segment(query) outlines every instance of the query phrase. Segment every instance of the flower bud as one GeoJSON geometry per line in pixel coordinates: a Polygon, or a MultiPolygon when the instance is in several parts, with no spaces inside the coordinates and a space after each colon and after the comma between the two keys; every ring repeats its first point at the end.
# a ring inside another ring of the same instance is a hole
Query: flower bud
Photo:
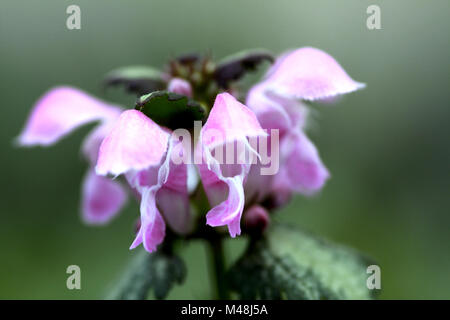
{"type": "Polygon", "coordinates": [[[169,83],[168,86],[168,91],[184,95],[190,97],[192,97],[192,90],[191,86],[189,82],[183,79],[179,78],[172,78],[169,83]]]}
{"type": "Polygon", "coordinates": [[[261,206],[257,205],[253,205],[253,206],[246,210],[244,214],[244,226],[247,232],[255,234],[261,234],[268,226],[270,222],[269,214],[266,209],[261,206]]]}

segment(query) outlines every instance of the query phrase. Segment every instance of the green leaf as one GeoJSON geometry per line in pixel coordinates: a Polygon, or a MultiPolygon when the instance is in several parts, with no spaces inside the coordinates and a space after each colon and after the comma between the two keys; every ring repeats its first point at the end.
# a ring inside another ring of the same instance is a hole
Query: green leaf
{"type": "Polygon", "coordinates": [[[246,72],[250,71],[254,71],[258,65],[265,61],[273,62],[274,60],[273,55],[269,52],[265,50],[259,49],[254,49],[237,53],[226,58],[219,62],[214,73],[215,80],[220,87],[226,89],[229,87],[229,83],[238,80],[244,76],[246,72]]]}
{"type": "Polygon", "coordinates": [[[189,128],[193,127],[194,121],[203,121],[205,117],[205,110],[199,103],[183,95],[165,91],[156,91],[140,97],[136,104],[136,109],[139,110],[145,114],[158,124],[172,129],[183,128],[189,128]]]}
{"type": "Polygon", "coordinates": [[[265,299],[370,299],[374,297],[375,291],[367,289],[366,282],[368,276],[366,269],[372,262],[355,251],[351,249],[328,242],[309,233],[289,226],[276,224],[268,230],[263,238],[251,242],[247,251],[230,270],[228,274],[231,286],[241,298],[248,299],[260,298],[265,299]]]}
{"type": "Polygon", "coordinates": [[[129,66],[114,70],[107,74],[105,78],[105,84],[108,86],[124,86],[127,91],[141,95],[157,90],[163,89],[166,85],[162,78],[162,74],[160,71],[148,66],[129,66]]]}
{"type": "Polygon", "coordinates": [[[128,269],[126,274],[115,291],[110,295],[109,299],[137,300],[146,299],[151,288],[156,299],[164,299],[172,288],[176,283],[180,284],[184,281],[186,274],[186,268],[182,260],[178,257],[174,255],[166,253],[161,250],[150,254],[144,250],[141,250],[128,269]]]}

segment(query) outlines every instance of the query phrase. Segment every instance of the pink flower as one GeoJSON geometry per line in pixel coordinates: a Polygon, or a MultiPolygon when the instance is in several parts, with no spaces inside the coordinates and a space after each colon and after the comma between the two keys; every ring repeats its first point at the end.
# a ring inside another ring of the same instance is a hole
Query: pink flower
{"type": "Polygon", "coordinates": [[[242,161],[246,154],[254,153],[249,144],[247,139],[251,137],[263,137],[267,135],[261,127],[254,113],[244,105],[239,102],[231,95],[227,93],[222,93],[217,96],[213,107],[206,123],[202,129],[200,138],[202,143],[200,151],[204,160],[205,164],[199,165],[200,176],[210,202],[213,207],[207,214],[207,224],[214,226],[220,226],[227,225],[231,236],[235,237],[241,233],[240,222],[245,202],[243,185],[251,166],[250,162],[242,161]],[[233,164],[222,164],[217,157],[216,151],[223,147],[227,148],[227,156],[232,148],[234,155],[233,164]]]}
{"type": "Polygon", "coordinates": [[[307,107],[298,100],[329,100],[339,95],[351,92],[365,87],[364,84],[354,81],[331,56],[320,50],[306,47],[286,53],[279,57],[267,74],[263,81],[252,87],[247,96],[246,105],[254,111],[261,125],[265,129],[279,128],[280,132],[280,172],[273,177],[260,177],[257,170],[252,169],[247,188],[252,194],[258,193],[258,199],[262,199],[272,193],[293,191],[309,195],[319,191],[329,177],[329,172],[323,164],[316,148],[303,131],[307,115],[307,107]]]}
{"type": "MultiPolygon", "coordinates": [[[[190,221],[188,183],[188,164],[175,164],[172,160],[174,152],[184,152],[181,142],[169,137],[169,131],[160,127],[141,112],[133,110],[123,112],[110,134],[102,141],[96,168],[97,174],[125,174],[129,183],[141,196],[141,227],[131,247],[133,248],[142,243],[147,251],[154,251],[163,240],[165,233],[165,220],[169,223],[174,230],[183,233],[190,229],[190,221]]],[[[203,185],[213,208],[207,213],[207,223],[212,226],[228,225],[231,236],[240,235],[240,222],[245,200],[243,189],[243,184],[250,168],[250,163],[223,165],[214,155],[218,148],[237,143],[242,144],[242,148],[236,148],[235,157],[240,158],[249,152],[255,152],[250,147],[247,138],[267,135],[260,126],[253,112],[228,93],[222,93],[217,96],[206,123],[200,132],[200,141],[196,149],[203,161],[198,165],[203,185]]]]}
{"type": "MultiPolygon", "coordinates": [[[[249,90],[245,106],[229,93],[218,93],[197,141],[189,141],[190,132],[181,128],[173,131],[160,126],[139,110],[125,110],[105,103],[74,88],[62,87],[51,90],[38,101],[23,131],[18,138],[18,143],[23,146],[41,145],[49,146],[80,126],[93,121],[100,122],[83,142],[82,151],[90,165],[83,184],[83,219],[89,223],[105,223],[116,215],[125,202],[126,193],[121,184],[104,176],[124,176],[130,188],[140,200],[140,225],[130,249],[142,244],[148,252],[155,251],[165,238],[167,223],[174,232],[182,235],[191,232],[194,226],[190,206],[190,194],[196,187],[199,175],[210,205],[205,222],[212,227],[227,226],[232,238],[241,234],[241,219],[245,208],[245,225],[248,232],[260,232],[269,224],[269,216],[267,210],[285,204],[294,192],[310,195],[321,190],[329,176],[316,148],[304,132],[309,109],[300,100],[330,101],[339,95],[363,88],[364,84],[353,81],[331,56],[317,49],[302,48],[282,55],[268,72],[264,79],[249,90]],[[264,162],[266,156],[276,161],[276,167],[264,162]],[[275,168],[275,172],[265,175],[261,172],[275,168]],[[271,129],[276,129],[278,134],[272,135],[271,129]],[[185,161],[195,158],[194,164],[185,161]],[[264,155],[264,144],[268,149],[264,155]]],[[[199,88],[180,78],[172,78],[167,85],[169,91],[191,97],[199,88]]],[[[205,95],[209,99],[215,96],[209,92],[205,95]]]]}
{"type": "Polygon", "coordinates": [[[172,139],[168,130],[161,127],[141,112],[136,110],[127,110],[122,113],[111,131],[101,144],[96,169],[97,174],[105,175],[110,174],[116,176],[124,173],[131,187],[137,191],[141,198],[141,226],[131,248],[136,248],[141,242],[147,251],[152,252],[163,240],[165,236],[165,222],[161,210],[167,221],[176,232],[183,233],[189,231],[190,223],[190,217],[188,187],[188,170],[186,164],[176,164],[171,161],[174,148],[178,142],[172,139]]]}
{"type": "Polygon", "coordinates": [[[109,222],[120,210],[126,201],[127,195],[120,183],[95,174],[93,168],[97,159],[98,149],[101,142],[121,112],[119,107],[107,104],[77,89],[69,87],[57,87],[46,93],[34,106],[25,127],[17,139],[18,145],[27,147],[39,145],[44,146],[49,146],[55,143],[77,128],[88,123],[96,121],[101,123],[85,138],[82,147],[83,154],[90,164],[82,186],[82,216],[84,221],[91,224],[103,224],[109,222]]]}
{"type": "MultiPolygon", "coordinates": [[[[83,154],[91,165],[83,184],[83,217],[87,223],[104,223],[110,220],[125,203],[126,193],[119,183],[104,176],[109,174],[113,176],[124,175],[130,187],[135,190],[141,199],[141,224],[131,249],[142,243],[147,251],[153,251],[164,240],[166,221],[175,232],[183,234],[189,232],[192,228],[189,198],[189,181],[191,176],[196,174],[191,165],[183,163],[177,164],[171,161],[173,153],[184,153],[183,145],[172,137],[169,130],[158,125],[140,111],[134,110],[123,111],[117,107],[108,105],[76,89],[68,88],[57,88],[46,94],[36,105],[31,116],[18,140],[21,145],[50,145],[79,126],[92,121],[100,121],[99,125],[87,136],[82,146],[83,154]]],[[[234,165],[222,165],[213,157],[214,149],[231,144],[242,144],[243,148],[236,148],[235,156],[240,159],[247,153],[254,153],[249,144],[247,139],[251,137],[261,137],[266,135],[259,124],[254,113],[228,93],[223,93],[218,95],[207,122],[201,131],[201,142],[197,147],[205,163],[198,165],[204,185],[213,207],[207,215],[207,223],[213,226],[228,225],[232,237],[240,234],[240,223],[245,199],[243,191],[243,185],[251,165],[245,162],[234,165]]]]}

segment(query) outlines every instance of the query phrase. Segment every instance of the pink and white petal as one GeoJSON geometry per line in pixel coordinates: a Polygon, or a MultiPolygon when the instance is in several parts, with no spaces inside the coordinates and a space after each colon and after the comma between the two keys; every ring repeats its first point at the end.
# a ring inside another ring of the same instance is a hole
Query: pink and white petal
{"type": "MultiPolygon", "coordinates": [[[[183,193],[187,194],[188,192],[187,179],[188,181],[188,169],[187,165],[183,163],[176,164],[170,160],[169,166],[169,170],[167,178],[164,184],[164,187],[169,188],[177,192],[183,193]]],[[[173,147],[172,151],[175,149],[173,147]]]]}
{"type": "Polygon", "coordinates": [[[186,193],[177,191],[164,186],[157,192],[156,196],[157,206],[161,211],[166,221],[169,225],[172,230],[179,234],[188,234],[192,230],[193,226],[191,212],[190,208],[189,195],[186,193]]]}
{"type": "Polygon", "coordinates": [[[82,217],[85,222],[89,224],[106,224],[120,212],[127,199],[127,193],[119,182],[111,180],[105,177],[96,175],[93,169],[90,169],[84,179],[82,190],[82,217]]]}
{"type": "Polygon", "coordinates": [[[250,89],[247,95],[246,104],[255,114],[262,128],[267,129],[278,129],[282,132],[284,132],[290,128],[292,124],[289,115],[283,106],[267,96],[267,86],[263,83],[259,83],[250,89]]]}
{"type": "Polygon", "coordinates": [[[254,155],[256,151],[252,149],[248,141],[243,137],[244,141],[237,141],[220,146],[216,146],[213,151],[206,147],[200,148],[201,144],[197,145],[196,154],[202,154],[201,163],[198,163],[197,166],[203,186],[209,202],[211,206],[215,206],[226,200],[228,192],[228,186],[224,179],[227,177],[232,177],[241,173],[250,167],[249,160],[242,156],[246,154],[250,155],[254,155]],[[228,151],[232,151],[233,158],[227,159],[226,157],[228,151]],[[235,162],[227,164],[228,160],[232,160],[235,162]],[[239,150],[237,147],[238,143],[241,147],[239,150]],[[241,160],[241,165],[236,161],[241,160]],[[216,153],[219,149],[221,151],[216,153]]]}
{"type": "Polygon", "coordinates": [[[226,143],[236,141],[241,141],[247,137],[267,136],[267,135],[261,127],[254,113],[247,107],[234,98],[231,94],[225,92],[217,95],[216,99],[206,122],[201,131],[201,140],[203,145],[211,149],[226,143]]]}
{"type": "Polygon", "coordinates": [[[261,137],[257,139],[257,144],[254,148],[258,150],[259,156],[256,160],[256,163],[252,164],[244,185],[246,199],[246,203],[253,203],[262,201],[272,192],[273,188],[274,178],[280,170],[280,166],[281,152],[279,144],[281,138],[281,142],[288,133],[289,132],[284,133],[282,137],[280,138],[275,130],[278,129],[271,129],[270,136],[266,137],[261,137]]]}
{"type": "Polygon", "coordinates": [[[38,145],[47,146],[53,144],[65,136],[78,127],[93,121],[106,121],[117,116],[121,110],[119,107],[113,106],[106,103],[85,93],[78,89],[69,87],[57,87],[49,91],[42,97],[38,101],[34,106],[23,130],[17,139],[18,144],[24,146],[29,146],[38,145]]]}
{"type": "Polygon", "coordinates": [[[237,175],[239,176],[229,177],[222,180],[228,185],[228,195],[227,199],[211,209],[206,216],[207,220],[207,224],[214,227],[227,225],[230,234],[233,238],[241,234],[240,222],[245,202],[245,197],[243,187],[243,175],[237,175]]]}
{"type": "Polygon", "coordinates": [[[318,151],[314,145],[302,131],[296,131],[284,139],[281,147],[283,155],[283,163],[280,172],[276,177],[276,184],[281,188],[288,183],[291,190],[308,195],[314,194],[322,188],[330,175],[327,169],[323,164],[320,158],[318,151]]]}
{"type": "Polygon", "coordinates": [[[114,120],[108,121],[99,125],[92,130],[84,139],[82,144],[81,149],[83,155],[89,162],[94,167],[98,159],[99,150],[102,142],[112,129],[116,119],[114,120]]]}
{"type": "MultiPolygon", "coordinates": [[[[187,234],[193,227],[192,223],[188,188],[188,167],[185,163],[176,164],[170,160],[168,176],[165,182],[156,194],[156,198],[157,204],[163,215],[171,228],[176,232],[180,234],[187,234]]],[[[176,152],[177,148],[172,148],[170,152],[176,152]]]]}
{"type": "Polygon", "coordinates": [[[166,154],[163,160],[160,164],[141,171],[131,171],[125,174],[131,186],[141,194],[141,227],[136,238],[131,247],[132,250],[142,242],[145,249],[150,252],[156,250],[157,245],[163,241],[165,234],[165,223],[160,211],[161,210],[170,225],[176,232],[183,233],[190,231],[191,227],[191,220],[189,204],[189,197],[187,189],[187,168],[185,164],[175,164],[171,161],[174,143],[171,139],[168,145],[166,154]]]}
{"type": "Polygon", "coordinates": [[[109,134],[103,141],[100,147],[96,169],[97,174],[104,175],[109,173],[113,175],[119,175],[131,171],[140,171],[159,164],[167,151],[168,146],[169,134],[149,118],[141,112],[136,110],[127,110],[122,113],[109,134]]]}
{"type": "Polygon", "coordinates": [[[273,93],[265,82],[262,82],[252,87],[247,96],[246,104],[255,114],[262,128],[269,130],[278,128],[280,136],[282,136],[294,127],[303,127],[307,118],[308,110],[306,106],[297,100],[283,97],[273,93]]]}
{"type": "Polygon", "coordinates": [[[275,103],[283,107],[288,116],[290,120],[290,129],[299,127],[304,128],[305,124],[308,117],[309,111],[308,107],[303,103],[295,99],[291,99],[275,94],[268,90],[267,94],[268,98],[272,100],[275,103]]]}
{"type": "Polygon", "coordinates": [[[264,200],[266,196],[267,196],[271,193],[273,189],[273,185],[274,175],[262,175],[261,170],[263,166],[259,161],[258,163],[251,166],[251,167],[244,185],[245,197],[246,203],[251,203],[260,202],[264,200]]]}
{"type": "Polygon", "coordinates": [[[338,95],[352,92],[365,87],[365,84],[353,80],[345,71],[334,58],[322,51],[315,48],[306,47],[295,50],[284,56],[280,62],[276,64],[277,68],[271,71],[265,82],[270,83],[270,90],[281,96],[307,100],[321,100],[338,95]]]}
{"type": "Polygon", "coordinates": [[[204,149],[204,164],[198,166],[203,185],[212,209],[206,215],[208,225],[213,226],[228,226],[229,233],[233,237],[241,233],[240,222],[245,202],[245,196],[243,186],[245,180],[250,169],[250,164],[220,164],[209,152],[209,148],[204,149]]]}
{"type": "Polygon", "coordinates": [[[228,192],[228,188],[227,184],[218,177],[213,171],[209,169],[207,164],[203,163],[197,165],[200,174],[200,178],[210,205],[213,207],[218,205],[222,202],[226,200],[228,192]]]}
{"type": "Polygon", "coordinates": [[[142,190],[142,196],[140,209],[141,213],[141,227],[130,249],[133,249],[142,243],[146,251],[151,252],[155,251],[157,247],[163,240],[165,236],[165,223],[156,205],[156,193],[159,188],[151,187],[147,187],[142,190]]]}
{"type": "Polygon", "coordinates": [[[131,188],[140,194],[143,188],[153,186],[158,184],[158,177],[160,166],[153,166],[145,170],[137,171],[130,171],[125,174],[126,179],[131,188]]]}
{"type": "Polygon", "coordinates": [[[283,62],[285,58],[289,56],[292,52],[296,50],[297,49],[291,49],[284,52],[277,57],[275,61],[270,67],[267,71],[265,75],[263,80],[270,78],[275,72],[283,62]]]}
{"type": "Polygon", "coordinates": [[[196,149],[201,151],[203,163],[198,166],[204,188],[213,207],[207,214],[207,224],[214,226],[220,226],[227,225],[231,236],[234,237],[240,234],[240,221],[245,202],[243,184],[250,169],[250,162],[239,162],[248,156],[257,152],[252,149],[247,139],[251,137],[264,137],[268,134],[262,129],[254,113],[228,93],[223,93],[218,95],[206,123],[201,132],[201,145],[196,149]],[[223,160],[231,159],[227,153],[233,150],[233,160],[238,162],[229,163],[223,160]],[[226,151],[220,160],[215,152],[221,149],[226,151]]]}

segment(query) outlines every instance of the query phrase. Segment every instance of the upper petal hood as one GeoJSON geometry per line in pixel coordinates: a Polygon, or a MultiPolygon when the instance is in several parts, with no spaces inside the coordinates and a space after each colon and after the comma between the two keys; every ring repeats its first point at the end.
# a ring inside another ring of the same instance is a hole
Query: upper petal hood
{"type": "Polygon", "coordinates": [[[239,140],[241,141],[247,137],[267,136],[267,135],[261,127],[254,113],[247,107],[234,98],[230,93],[220,93],[217,97],[208,117],[207,121],[201,130],[202,144],[210,149],[228,142],[239,140]]]}
{"type": "Polygon", "coordinates": [[[287,54],[282,56],[279,60],[269,72],[265,81],[272,92],[282,96],[306,100],[317,100],[324,99],[338,95],[348,93],[365,87],[365,84],[354,81],[345,71],[334,58],[322,51],[315,48],[305,47],[293,51],[287,54]]]}
{"type": "Polygon", "coordinates": [[[136,110],[127,110],[122,113],[111,131],[103,141],[100,147],[96,169],[97,174],[104,175],[110,173],[114,175],[119,175],[133,170],[138,171],[160,164],[161,160],[166,152],[168,146],[169,134],[165,131],[149,118],[141,112],[136,110]]]}
{"type": "Polygon", "coordinates": [[[78,127],[87,123],[100,120],[106,121],[113,118],[117,117],[121,110],[119,107],[110,105],[83,92],[75,88],[67,87],[58,87],[49,91],[36,103],[26,124],[24,129],[17,139],[18,143],[23,146],[42,145],[46,146],[54,143],[78,127]]]}

